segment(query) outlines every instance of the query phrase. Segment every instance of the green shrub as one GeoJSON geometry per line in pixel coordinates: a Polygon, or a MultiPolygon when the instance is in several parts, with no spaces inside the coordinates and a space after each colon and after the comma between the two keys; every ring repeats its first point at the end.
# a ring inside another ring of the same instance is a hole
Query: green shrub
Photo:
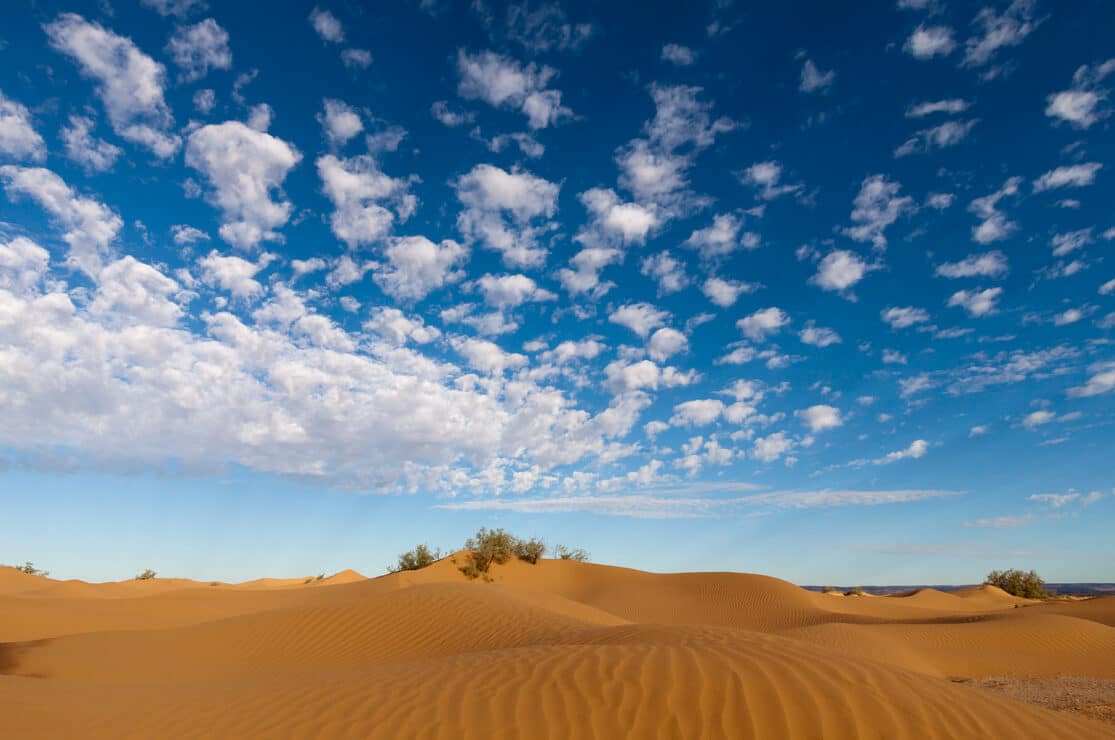
{"type": "Polygon", "coordinates": [[[151,569],[147,569],[135,577],[135,580],[150,580],[156,578],[156,572],[151,569]]]}
{"type": "Polygon", "coordinates": [[[991,585],[997,586],[1009,594],[1019,597],[1037,599],[1044,598],[1050,595],[1046,590],[1044,580],[1034,571],[1024,572],[1015,568],[1003,571],[995,570],[988,574],[985,583],[991,585]]]}
{"type": "Polygon", "coordinates": [[[29,575],[46,577],[50,572],[36,569],[31,561],[27,561],[23,566],[12,566],[18,571],[29,575]]]}
{"type": "Polygon", "coordinates": [[[546,548],[545,544],[540,540],[536,538],[532,538],[529,540],[516,540],[513,548],[515,556],[522,560],[533,564],[537,564],[538,560],[545,554],[546,548]]]}
{"type": "Polygon", "coordinates": [[[866,592],[860,587],[856,587],[845,591],[844,596],[865,596],[866,592]]]}
{"type": "Polygon", "coordinates": [[[482,575],[486,578],[492,563],[505,564],[514,554],[517,540],[501,528],[492,530],[481,528],[474,537],[468,539],[465,544],[464,549],[469,551],[469,562],[459,568],[467,577],[474,578],[482,575]]]}
{"type": "Polygon", "coordinates": [[[572,560],[580,562],[586,562],[589,558],[589,554],[583,549],[579,548],[571,550],[564,545],[560,544],[555,547],[555,553],[560,560],[572,560]]]}
{"type": "Polygon", "coordinates": [[[396,565],[387,567],[389,573],[418,570],[436,562],[443,557],[440,549],[432,550],[425,544],[420,544],[410,551],[400,554],[396,565]]]}

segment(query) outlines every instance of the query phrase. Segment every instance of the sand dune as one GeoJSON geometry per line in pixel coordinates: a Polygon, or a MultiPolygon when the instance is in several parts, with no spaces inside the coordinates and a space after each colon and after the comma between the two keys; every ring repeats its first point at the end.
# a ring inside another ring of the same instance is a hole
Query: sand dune
{"type": "Polygon", "coordinates": [[[8,736],[24,738],[104,737],[617,738],[791,738],[1115,737],[1115,727],[956,683],[953,678],[1067,675],[1098,678],[1115,676],[1115,598],[1073,602],[1031,603],[985,587],[950,593],[926,590],[896,597],[836,598],[764,576],[730,573],[660,574],[569,561],[513,562],[493,569],[493,583],[467,581],[449,558],[420,571],[366,579],[351,570],[307,585],[303,579],[266,579],[218,587],[186,580],[93,584],[45,579],[0,568],[0,713],[8,736]]]}

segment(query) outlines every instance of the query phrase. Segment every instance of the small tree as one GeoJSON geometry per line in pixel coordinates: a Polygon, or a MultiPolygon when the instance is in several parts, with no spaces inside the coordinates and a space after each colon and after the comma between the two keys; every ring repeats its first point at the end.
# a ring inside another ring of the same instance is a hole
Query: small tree
{"type": "Polygon", "coordinates": [[[419,544],[413,550],[400,554],[396,565],[386,568],[389,573],[418,570],[434,563],[443,558],[440,549],[432,550],[425,544],[419,544]]]}
{"type": "Polygon", "coordinates": [[[14,566],[17,571],[30,575],[46,577],[50,572],[36,569],[31,561],[27,561],[23,566],[14,566]]]}
{"type": "Polygon", "coordinates": [[[135,577],[135,580],[150,580],[155,579],[156,575],[156,571],[151,569],[147,569],[135,577]]]}
{"type": "Polygon", "coordinates": [[[560,544],[555,547],[555,553],[560,560],[572,560],[580,562],[584,562],[589,559],[589,555],[584,549],[580,548],[571,550],[564,545],[560,544]]]}
{"type": "Polygon", "coordinates": [[[510,560],[513,555],[517,539],[502,529],[489,530],[482,527],[474,537],[468,539],[465,544],[464,549],[470,551],[469,562],[459,568],[467,577],[474,578],[482,575],[486,578],[492,563],[503,564],[510,560]]]}
{"type": "Polygon", "coordinates": [[[993,570],[985,580],[986,584],[997,586],[1009,594],[1019,597],[1037,599],[1044,598],[1049,595],[1045,588],[1045,581],[1033,570],[1026,572],[1016,569],[1009,569],[1003,571],[993,570]]]}
{"type": "Polygon", "coordinates": [[[538,560],[543,556],[546,550],[545,544],[540,540],[536,538],[532,538],[529,540],[516,540],[514,547],[514,553],[516,557],[532,564],[537,564],[538,560]]]}

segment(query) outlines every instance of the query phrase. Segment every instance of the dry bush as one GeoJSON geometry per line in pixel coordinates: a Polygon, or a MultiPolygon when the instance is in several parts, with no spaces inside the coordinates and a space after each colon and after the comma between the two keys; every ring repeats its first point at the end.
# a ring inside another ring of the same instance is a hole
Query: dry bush
{"type": "Polygon", "coordinates": [[[135,580],[150,580],[156,578],[156,571],[151,569],[147,569],[135,577],[135,580]]]}
{"type": "Polygon", "coordinates": [[[580,562],[585,562],[589,560],[589,555],[584,549],[580,548],[571,550],[564,545],[560,544],[555,547],[555,553],[560,560],[572,560],[580,562]]]}
{"type": "Polygon", "coordinates": [[[459,568],[467,577],[474,578],[482,575],[486,578],[492,563],[504,564],[513,556],[517,541],[513,536],[506,532],[502,528],[491,530],[482,527],[474,537],[467,539],[463,549],[470,551],[469,562],[459,568]]]}
{"type": "Polygon", "coordinates": [[[844,596],[865,596],[866,592],[860,587],[856,587],[845,591],[844,596]]]}
{"type": "Polygon", "coordinates": [[[418,570],[434,563],[441,559],[443,555],[440,549],[432,550],[425,544],[419,544],[413,550],[400,554],[396,565],[387,567],[389,573],[418,570]]]}
{"type": "Polygon", "coordinates": [[[45,577],[49,575],[49,572],[35,568],[31,561],[27,561],[23,566],[12,566],[18,571],[29,575],[45,577]]]}
{"type": "Polygon", "coordinates": [[[532,538],[529,540],[516,540],[513,550],[516,557],[532,564],[537,564],[538,560],[545,554],[546,548],[545,544],[540,540],[536,538],[532,538]]]}
{"type": "Polygon", "coordinates": [[[1045,588],[1045,581],[1034,571],[1024,572],[1017,569],[1010,569],[1002,571],[995,570],[988,574],[985,583],[990,585],[997,586],[1007,593],[1017,597],[1037,599],[1046,598],[1051,595],[1045,588]]]}

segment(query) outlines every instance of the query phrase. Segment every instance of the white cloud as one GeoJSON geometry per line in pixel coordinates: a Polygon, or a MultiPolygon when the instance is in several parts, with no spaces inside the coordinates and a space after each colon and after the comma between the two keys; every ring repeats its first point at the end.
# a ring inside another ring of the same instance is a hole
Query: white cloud
{"type": "Polygon", "coordinates": [[[795,411],[794,415],[801,420],[809,429],[811,433],[815,434],[822,431],[839,427],[843,425],[843,420],[838,409],[830,405],[819,404],[795,411]]]}
{"type": "Polygon", "coordinates": [[[600,273],[606,266],[622,263],[623,253],[618,249],[607,247],[587,247],[580,251],[570,259],[571,268],[562,268],[558,274],[562,286],[573,296],[586,293],[595,298],[599,298],[607,292],[614,284],[610,282],[600,283],[600,273]]]}
{"type": "Polygon", "coordinates": [[[650,358],[658,362],[662,362],[674,355],[684,351],[688,348],[688,338],[677,330],[667,327],[663,327],[654,332],[647,344],[647,353],[650,358]]]}
{"type": "Polygon", "coordinates": [[[691,48],[674,43],[670,43],[663,46],[661,51],[660,58],[676,66],[681,67],[692,65],[696,59],[696,54],[691,48]]]}
{"type": "Polygon", "coordinates": [[[593,23],[570,23],[565,12],[558,3],[543,3],[538,4],[511,4],[507,6],[506,31],[508,38],[534,53],[554,51],[577,50],[597,32],[593,23]]]}
{"type": "Polygon", "coordinates": [[[62,129],[61,136],[67,157],[79,165],[88,173],[104,172],[110,170],[123,152],[120,148],[106,141],[95,137],[90,133],[94,124],[91,118],[79,116],[70,116],[68,126],[62,129]]]}
{"type": "Polygon", "coordinates": [[[836,74],[835,70],[821,71],[812,60],[807,58],[804,62],[801,72],[799,89],[803,92],[811,93],[824,90],[831,86],[834,80],[836,74]]]}
{"type": "Polygon", "coordinates": [[[899,364],[904,365],[908,364],[908,357],[902,353],[894,350],[884,349],[882,353],[882,360],[884,364],[899,364]]]}
{"type": "Polygon", "coordinates": [[[1085,398],[1105,394],[1115,389],[1115,362],[1093,364],[1089,369],[1090,376],[1084,385],[1068,388],[1067,396],[1074,398],[1085,398]]]}
{"type": "Polygon", "coordinates": [[[520,306],[527,302],[540,302],[556,300],[555,294],[540,287],[533,279],[521,274],[499,276],[485,275],[476,281],[477,285],[483,294],[487,304],[498,309],[513,308],[520,306]]]}
{"type": "Polygon", "coordinates": [[[688,286],[690,281],[681,262],[676,260],[668,251],[664,251],[644,258],[641,263],[640,273],[655,280],[658,286],[658,294],[664,295],[678,292],[688,286]]]}
{"type": "Polygon", "coordinates": [[[463,356],[469,366],[483,373],[491,375],[501,375],[507,370],[512,370],[525,366],[528,361],[524,355],[507,352],[493,342],[472,338],[455,338],[452,342],[455,350],[463,356]]]}
{"type": "Polygon", "coordinates": [[[823,348],[835,344],[841,343],[842,339],[835,331],[829,328],[815,326],[814,322],[809,320],[799,334],[799,338],[802,343],[823,348]]]}
{"type": "Polygon", "coordinates": [[[802,189],[802,184],[781,184],[783,169],[782,163],[772,160],[754,163],[739,174],[740,181],[758,190],[760,199],[769,201],[785,194],[797,192],[802,189]]]}
{"type": "Polygon", "coordinates": [[[1055,420],[1056,416],[1054,413],[1044,409],[1029,413],[1021,422],[1023,427],[1030,429],[1049,423],[1055,420]]]}
{"type": "Polygon", "coordinates": [[[810,282],[827,291],[843,292],[854,286],[870,271],[876,268],[862,260],[856,253],[846,250],[834,250],[828,254],[820,261],[816,274],[810,278],[810,282]]]}
{"type": "Polygon", "coordinates": [[[706,426],[716,421],[724,412],[725,406],[722,401],[715,399],[697,399],[676,404],[673,409],[674,413],[668,422],[674,426],[706,426]]]}
{"type": "Polygon", "coordinates": [[[174,16],[180,18],[187,16],[196,10],[201,11],[207,9],[207,4],[205,0],[140,0],[141,4],[155,11],[164,17],[169,16],[174,16]]]}
{"type": "Polygon", "coordinates": [[[179,285],[154,268],[129,255],[107,265],[97,276],[97,288],[89,307],[89,312],[112,324],[135,324],[149,326],[174,326],[183,313],[182,308],[169,297],[179,292],[179,285]]]}
{"type": "Polygon", "coordinates": [[[212,111],[216,104],[216,94],[214,90],[206,88],[196,91],[192,99],[194,105],[196,110],[203,115],[207,115],[212,111]]]}
{"type": "Polygon", "coordinates": [[[180,224],[170,226],[173,242],[179,246],[186,246],[195,244],[201,241],[210,241],[209,235],[202,231],[192,226],[180,224]]]}
{"type": "Polygon", "coordinates": [[[272,255],[263,254],[259,262],[252,262],[236,256],[224,256],[214,250],[206,256],[198,260],[198,264],[201,269],[201,279],[208,284],[226,291],[238,298],[248,300],[261,296],[264,291],[263,285],[253,278],[270,263],[272,255]]]}
{"type": "Polygon", "coordinates": [[[907,448],[889,453],[884,456],[873,461],[877,465],[888,464],[902,460],[909,459],[917,459],[922,457],[928,452],[928,443],[922,439],[916,439],[907,448]]]}
{"type": "Polygon", "coordinates": [[[20,195],[32,198],[48,213],[64,231],[62,238],[70,248],[66,263],[93,275],[100,271],[101,259],[108,253],[110,246],[124,225],[122,219],[108,207],[99,201],[80,195],[55,173],[43,168],[27,168],[5,165],[0,168],[0,176],[10,197],[20,195]]]}
{"type": "Polygon", "coordinates": [[[186,82],[191,82],[201,79],[214,69],[229,70],[232,66],[232,55],[229,46],[229,34],[212,18],[208,18],[195,25],[178,27],[168,43],[167,50],[172,60],[181,70],[180,79],[186,82]]]}
{"type": "Polygon", "coordinates": [[[480,99],[496,108],[503,107],[517,110],[527,117],[530,129],[542,129],[574,116],[572,111],[561,104],[562,92],[548,88],[548,83],[557,75],[557,71],[547,66],[540,67],[533,63],[522,65],[509,57],[490,51],[486,51],[473,55],[461,49],[458,54],[457,69],[459,77],[458,94],[467,99],[480,99]]]}
{"type": "Polygon", "coordinates": [[[978,425],[971,427],[968,437],[972,438],[982,436],[988,433],[989,429],[989,425],[978,425]]]}
{"type": "Polygon", "coordinates": [[[984,277],[997,278],[1004,276],[1009,270],[1006,256],[999,250],[989,252],[970,255],[960,261],[940,264],[935,268],[935,274],[942,277],[951,278],[984,277]]]}
{"type": "Polygon", "coordinates": [[[1075,501],[1081,497],[1079,493],[1071,492],[1073,493],[1057,494],[1051,493],[1033,494],[1027,497],[1028,500],[1047,504],[1056,509],[1060,508],[1075,501]]]}
{"type": "Polygon", "coordinates": [[[403,223],[412,215],[417,206],[416,197],[409,192],[410,180],[391,178],[380,170],[377,162],[370,154],[343,159],[329,154],[317,159],[317,168],[324,192],[335,207],[329,221],[334,235],[352,249],[382,241],[391,232],[396,217],[403,223]],[[393,205],[394,212],[381,204],[393,205]]]}
{"type": "Polygon", "coordinates": [[[358,112],[353,108],[343,101],[332,99],[324,99],[323,104],[323,112],[318,115],[318,120],[321,124],[327,139],[332,146],[342,147],[353,138],[360,134],[365,128],[358,112]]]}
{"type": "Polygon", "coordinates": [[[979,291],[974,291],[963,290],[955,292],[948,300],[947,305],[951,307],[962,307],[971,317],[981,317],[994,313],[996,309],[996,303],[1002,292],[1002,288],[992,288],[979,291]]]}
{"type": "Polygon", "coordinates": [[[735,304],[741,294],[754,292],[757,288],[755,284],[712,276],[701,285],[701,292],[720,308],[728,308],[735,304]]]}
{"type": "Polygon", "coordinates": [[[965,100],[958,98],[944,99],[934,101],[928,101],[913,105],[908,108],[905,114],[907,118],[920,118],[939,113],[956,114],[966,111],[971,105],[965,100]]]}
{"type": "Polygon", "coordinates": [[[894,157],[901,157],[920,152],[929,152],[936,149],[942,149],[957,145],[966,138],[974,126],[978,123],[978,118],[966,121],[948,121],[937,126],[931,128],[918,131],[894,151],[894,157]]]}
{"type": "Polygon", "coordinates": [[[650,331],[665,324],[670,315],[667,311],[663,311],[648,303],[640,302],[622,306],[618,308],[609,315],[610,322],[630,329],[641,337],[646,338],[650,331]]]}
{"type": "Polygon", "coordinates": [[[1033,520],[1033,515],[1029,514],[1022,515],[1006,515],[995,517],[982,518],[963,522],[962,526],[966,527],[981,528],[1012,528],[1026,525],[1033,520]]]}
{"type": "Polygon", "coordinates": [[[72,58],[80,67],[83,75],[98,82],[97,91],[114,131],[125,140],[146,147],[161,159],[168,159],[177,152],[181,144],[180,138],[169,131],[174,122],[164,98],[165,67],[145,54],[128,38],[116,35],[99,24],[87,21],[79,15],[66,12],[44,27],[52,47],[72,58]]]}
{"type": "Polygon", "coordinates": [[[747,242],[739,238],[743,223],[739,217],[730,213],[714,215],[713,225],[693,231],[683,244],[686,248],[696,249],[702,258],[708,260],[726,256],[743,246],[747,246],[747,242]]]}
{"type": "Polygon", "coordinates": [[[1058,167],[1045,173],[1033,182],[1034,192],[1042,192],[1048,190],[1066,187],[1083,187],[1092,185],[1099,170],[1103,167],[1102,163],[1096,162],[1078,164],[1058,167]]]}
{"type": "Polygon", "coordinates": [[[1065,233],[1060,233],[1056,234],[1051,237],[1050,243],[1053,248],[1052,252],[1054,256],[1063,256],[1080,249],[1094,241],[1092,234],[1092,227],[1065,233]]]}
{"type": "Polygon", "coordinates": [[[754,341],[762,341],[767,337],[777,333],[791,321],[788,315],[777,307],[761,309],[744,318],[737,321],[737,327],[750,339],[754,341]]]}
{"type": "Polygon", "coordinates": [[[363,329],[372,332],[397,345],[403,345],[410,341],[420,344],[426,344],[439,338],[442,333],[435,327],[425,325],[421,316],[408,317],[404,312],[397,308],[384,306],[378,306],[371,309],[369,318],[363,323],[363,329]]]}
{"type": "Polygon", "coordinates": [[[795,443],[782,432],[777,432],[763,437],[759,437],[754,440],[751,453],[752,457],[762,462],[767,463],[773,462],[792,450],[795,443]]]}
{"type": "Polygon", "coordinates": [[[612,189],[593,188],[580,194],[579,198],[591,217],[591,222],[578,233],[577,240],[589,246],[618,244],[625,245],[644,243],[650,231],[658,225],[659,221],[655,208],[651,205],[645,205],[632,202],[621,202],[618,195],[612,189]]]}
{"type": "Polygon", "coordinates": [[[697,373],[692,370],[683,372],[672,366],[662,367],[649,360],[628,363],[617,359],[605,367],[606,384],[613,392],[620,395],[641,390],[657,390],[661,387],[669,387],[688,386],[697,380],[697,373]]]}
{"type": "Polygon", "coordinates": [[[311,25],[321,39],[329,43],[343,43],[345,39],[343,24],[328,10],[324,10],[315,6],[308,17],[311,25]]]}
{"type": "Polygon", "coordinates": [[[29,293],[43,280],[49,265],[49,253],[33,241],[24,237],[17,237],[6,243],[0,241],[0,289],[19,295],[29,293]]]}
{"type": "Polygon", "coordinates": [[[409,236],[395,239],[383,253],[389,265],[376,273],[374,279],[386,293],[398,299],[408,301],[418,301],[447,284],[460,280],[464,276],[457,268],[468,258],[468,249],[452,240],[444,240],[439,245],[422,236],[409,236]]]}
{"type": "Polygon", "coordinates": [[[952,29],[946,26],[929,26],[919,25],[906,41],[903,47],[904,51],[919,60],[927,60],[937,56],[947,56],[955,50],[956,46],[952,29]]]}
{"type": "Polygon", "coordinates": [[[25,106],[4,96],[0,91],[0,156],[6,156],[16,160],[44,161],[46,154],[46,147],[43,139],[33,126],[30,113],[25,106]]]}
{"type": "Polygon", "coordinates": [[[1110,59],[1103,63],[1092,66],[1084,65],[1078,68],[1073,75],[1073,88],[1047,96],[1046,115],[1057,120],[1067,122],[1076,127],[1086,129],[1098,121],[1110,115],[1110,109],[1103,106],[1109,95],[1108,89],[1100,87],[1100,83],[1115,70],[1115,59],[1110,59]]]}
{"type": "Polygon", "coordinates": [[[972,231],[973,240],[981,244],[985,244],[1005,239],[1017,229],[1017,224],[1008,220],[999,208],[999,203],[1003,198],[1018,194],[1021,177],[1010,177],[1000,189],[986,196],[973,200],[968,209],[982,220],[972,231]]]}
{"type": "Polygon", "coordinates": [[[854,201],[850,218],[855,225],[844,229],[843,232],[853,240],[861,242],[871,242],[876,249],[884,249],[887,245],[885,230],[892,225],[904,214],[915,210],[913,199],[908,196],[898,196],[902,185],[880,174],[865,177],[854,201]]]}
{"type": "Polygon", "coordinates": [[[540,267],[545,262],[547,251],[540,243],[540,237],[552,228],[548,221],[536,226],[532,222],[539,218],[551,219],[557,208],[557,201],[560,185],[519,170],[506,171],[493,165],[480,164],[454,182],[457,196],[465,208],[458,216],[457,225],[467,242],[477,241],[501,254],[507,267],[518,268],[540,267]]]}
{"type": "Polygon", "coordinates": [[[1115,278],[1106,282],[1100,286],[1098,290],[1099,294],[1104,295],[1110,295],[1115,293],[1115,278]]]}
{"type": "Polygon", "coordinates": [[[954,491],[925,489],[873,490],[826,490],[816,491],[781,491],[761,493],[746,497],[742,501],[746,503],[766,505],[784,509],[798,509],[821,508],[855,505],[865,505],[869,506],[911,502],[941,497],[956,495],[954,491]]]}
{"type": "Polygon", "coordinates": [[[475,114],[470,112],[453,111],[446,100],[435,101],[431,106],[431,113],[439,122],[448,127],[454,128],[473,123],[475,120],[475,114]]]}
{"type": "Polygon", "coordinates": [[[262,241],[275,241],[283,239],[275,230],[287,223],[293,206],[286,200],[272,201],[272,191],[280,188],[287,174],[301,160],[301,153],[285,141],[236,121],[227,122],[203,126],[190,135],[186,149],[186,164],[204,174],[213,189],[210,200],[223,214],[223,222],[219,230],[222,238],[234,246],[247,249],[254,247],[262,241]]]}
{"type": "Polygon", "coordinates": [[[367,49],[353,48],[343,49],[340,56],[342,61],[346,68],[353,69],[366,69],[371,66],[373,59],[372,55],[367,49]]]}
{"type": "Polygon", "coordinates": [[[560,343],[552,349],[544,351],[540,356],[543,362],[552,362],[559,365],[563,365],[576,362],[595,359],[606,349],[605,345],[598,341],[590,339],[576,341],[572,340],[566,340],[560,343]]]}
{"type": "Polygon", "coordinates": [[[982,34],[973,36],[966,41],[965,56],[961,66],[968,67],[979,67],[987,64],[995,58],[1000,50],[1020,45],[1037,26],[1039,22],[1033,19],[1034,0],[1014,0],[1000,13],[990,7],[983,8],[975,17],[973,24],[981,29],[982,34]]]}

